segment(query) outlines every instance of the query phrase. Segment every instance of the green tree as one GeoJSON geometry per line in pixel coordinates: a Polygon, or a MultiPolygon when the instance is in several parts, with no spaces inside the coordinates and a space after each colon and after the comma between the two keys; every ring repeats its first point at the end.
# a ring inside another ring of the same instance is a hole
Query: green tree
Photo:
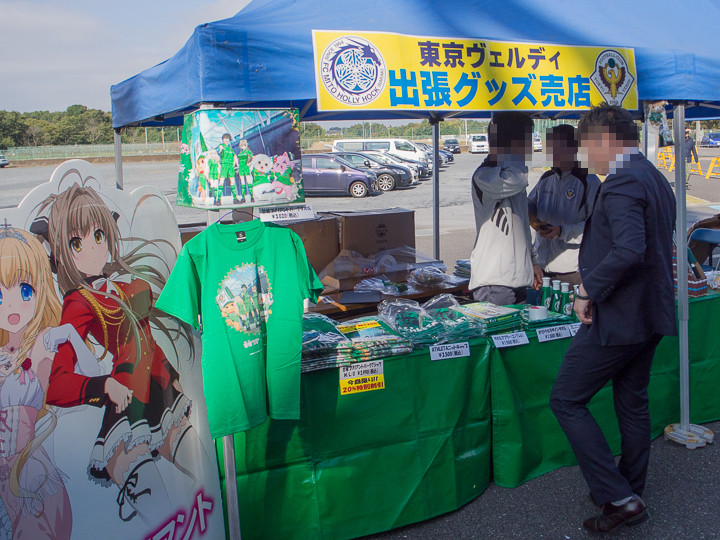
{"type": "Polygon", "coordinates": [[[27,128],[27,124],[21,114],[17,112],[0,110],[0,148],[16,147],[22,145],[26,135],[27,128]]]}

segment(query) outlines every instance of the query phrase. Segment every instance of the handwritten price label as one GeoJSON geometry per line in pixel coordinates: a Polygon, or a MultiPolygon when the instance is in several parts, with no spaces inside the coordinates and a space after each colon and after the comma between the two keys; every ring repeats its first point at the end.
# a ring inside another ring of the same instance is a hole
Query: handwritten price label
{"type": "Polygon", "coordinates": [[[518,332],[506,334],[496,335],[492,335],[493,342],[496,348],[501,348],[529,344],[529,340],[527,335],[524,331],[522,332],[518,332]]]}
{"type": "Polygon", "coordinates": [[[557,326],[543,328],[539,328],[536,330],[538,341],[542,343],[543,342],[561,339],[571,337],[571,334],[568,325],[563,325],[557,326]]]}
{"type": "Polygon", "coordinates": [[[573,336],[574,336],[580,328],[581,327],[581,323],[577,322],[579,323],[574,323],[567,325],[567,327],[572,337],[573,336]]]}
{"type": "Polygon", "coordinates": [[[261,221],[266,222],[291,221],[294,220],[315,219],[315,215],[310,205],[305,204],[301,205],[266,207],[259,207],[256,209],[259,213],[261,221]]]}
{"type": "Polygon", "coordinates": [[[430,355],[432,361],[443,360],[451,358],[468,357],[470,356],[470,349],[468,341],[461,343],[445,344],[435,345],[430,347],[430,355]]]}

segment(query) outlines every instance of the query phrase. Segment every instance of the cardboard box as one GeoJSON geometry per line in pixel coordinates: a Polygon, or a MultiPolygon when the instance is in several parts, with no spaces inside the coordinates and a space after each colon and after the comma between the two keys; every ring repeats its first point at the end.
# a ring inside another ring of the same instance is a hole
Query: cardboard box
{"type": "Polygon", "coordinates": [[[320,216],[312,220],[290,221],[279,222],[278,224],[289,228],[295,232],[301,239],[304,245],[308,259],[311,265],[318,274],[322,271],[324,267],[336,257],[339,252],[338,241],[338,230],[335,216],[320,216]]]}
{"type": "Polygon", "coordinates": [[[358,252],[366,257],[387,249],[406,245],[415,248],[415,232],[414,211],[402,208],[391,208],[378,210],[333,212],[324,214],[336,217],[338,225],[339,250],[347,249],[358,252]]]}

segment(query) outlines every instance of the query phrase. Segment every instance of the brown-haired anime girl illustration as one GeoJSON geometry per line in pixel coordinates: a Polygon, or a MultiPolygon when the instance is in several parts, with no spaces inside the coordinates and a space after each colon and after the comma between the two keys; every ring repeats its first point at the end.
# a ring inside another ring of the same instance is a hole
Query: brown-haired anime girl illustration
{"type": "Polygon", "coordinates": [[[164,283],[163,275],[144,259],[154,256],[141,249],[155,242],[133,238],[122,238],[115,217],[95,189],[75,184],[61,194],[49,196],[40,207],[41,213],[49,210],[46,236],[56,268],[58,286],[64,298],[61,322],[72,324],[84,341],[89,335],[102,347],[102,356],[111,355],[112,370],[108,375],[88,376],[74,372],[78,356],[68,343],[59,346],[51,370],[46,403],[61,407],[73,407],[84,404],[104,408],[103,420],[91,453],[88,471],[89,477],[105,487],[114,484],[119,487],[118,501],[120,518],[126,522],[138,515],[148,523],[163,519],[171,510],[168,495],[155,460],[159,455],[189,476],[201,465],[197,452],[202,445],[189,419],[190,401],[182,391],[178,374],[152,336],[151,322],[172,340],[178,338],[154,316],[151,283],[161,288],[164,283]],[[135,245],[124,254],[124,246],[135,245]]]}

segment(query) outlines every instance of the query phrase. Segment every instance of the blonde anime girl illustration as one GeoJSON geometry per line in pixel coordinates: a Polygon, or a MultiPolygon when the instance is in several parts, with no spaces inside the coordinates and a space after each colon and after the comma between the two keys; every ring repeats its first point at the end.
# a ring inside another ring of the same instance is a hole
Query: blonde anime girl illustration
{"type": "Polygon", "coordinates": [[[42,443],[51,436],[57,422],[55,414],[44,402],[53,360],[53,343],[68,341],[71,333],[74,344],[84,350],[78,355],[83,363],[91,356],[89,371],[97,368],[97,361],[81,343],[76,333],[56,328],[60,320],[61,307],[54,287],[48,256],[42,245],[31,233],[6,226],[0,227],[0,502],[3,507],[0,511],[0,538],[56,539],[70,538],[72,526],[70,503],[61,472],[56,467],[42,443]]]}
{"type": "Polygon", "coordinates": [[[104,408],[104,416],[90,456],[87,473],[91,479],[105,487],[115,485],[120,489],[117,498],[120,519],[128,521],[138,515],[147,523],[156,523],[172,511],[166,489],[155,459],[161,457],[192,478],[207,457],[197,434],[189,420],[190,401],[182,391],[178,374],[152,336],[151,323],[173,341],[178,338],[155,316],[151,283],[160,287],[164,284],[164,276],[150,265],[152,255],[141,249],[154,242],[133,238],[122,239],[115,217],[95,189],[74,184],[64,192],[49,196],[40,206],[40,212],[48,212],[45,235],[55,264],[59,289],[64,298],[61,322],[73,325],[83,340],[91,336],[101,347],[101,357],[109,356],[113,365],[108,375],[90,376],[76,373],[77,356],[73,348],[65,342],[58,347],[51,370],[46,403],[60,407],[73,407],[84,404],[104,408]],[[124,254],[125,241],[134,242],[134,247],[124,254]]]}

